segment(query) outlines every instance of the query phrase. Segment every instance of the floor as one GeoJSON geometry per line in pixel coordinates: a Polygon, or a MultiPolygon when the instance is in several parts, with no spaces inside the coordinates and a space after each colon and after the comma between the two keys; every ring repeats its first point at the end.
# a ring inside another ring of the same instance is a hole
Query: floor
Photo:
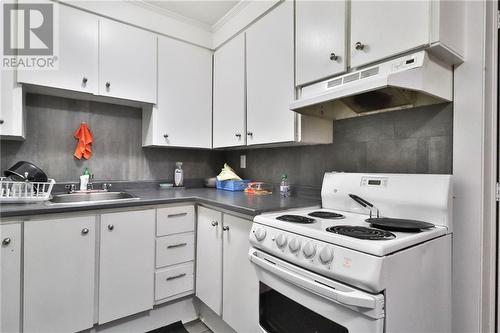
{"type": "Polygon", "coordinates": [[[199,320],[197,320],[187,323],[185,323],[184,326],[187,330],[190,333],[212,333],[212,332],[204,323],[199,320]]]}

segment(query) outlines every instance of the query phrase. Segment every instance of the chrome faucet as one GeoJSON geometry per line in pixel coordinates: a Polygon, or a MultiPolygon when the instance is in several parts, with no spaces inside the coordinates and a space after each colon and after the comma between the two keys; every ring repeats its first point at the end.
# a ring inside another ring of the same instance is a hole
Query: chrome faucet
{"type": "Polygon", "coordinates": [[[102,186],[102,190],[104,191],[108,191],[112,186],[112,184],[110,183],[103,183],[102,186]]]}
{"type": "Polygon", "coordinates": [[[71,184],[65,185],[65,189],[67,189],[68,193],[69,194],[74,193],[76,190],[76,184],[72,183],[71,184]]]}
{"type": "Polygon", "coordinates": [[[93,190],[94,188],[93,189],[94,185],[93,182],[94,178],[94,174],[90,174],[89,179],[89,181],[87,185],[87,190],[93,190]]]}

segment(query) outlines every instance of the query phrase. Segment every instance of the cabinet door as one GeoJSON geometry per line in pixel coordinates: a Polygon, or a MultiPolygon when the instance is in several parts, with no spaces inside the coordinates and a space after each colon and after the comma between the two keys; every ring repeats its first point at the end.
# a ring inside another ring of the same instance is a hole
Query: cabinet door
{"type": "Polygon", "coordinates": [[[220,316],[222,313],[222,213],[214,210],[202,207],[198,207],[197,240],[197,250],[196,261],[197,265],[196,274],[196,296],[215,312],[220,316]]]}
{"type": "Polygon", "coordinates": [[[289,104],[294,98],[294,30],[293,3],[287,0],[248,29],[247,38],[247,145],[295,141],[295,113],[289,109],[289,104]]]}
{"type": "Polygon", "coordinates": [[[296,1],[296,8],[296,78],[298,86],[335,75],[347,71],[346,43],[346,1],[296,1]]]}
{"type": "Polygon", "coordinates": [[[154,297],[155,216],[155,210],[138,211],[101,214],[101,224],[100,228],[101,238],[100,248],[99,303],[99,324],[104,323],[152,308],[154,297]]]}
{"type": "Polygon", "coordinates": [[[248,258],[249,246],[249,238],[252,222],[244,219],[224,214],[224,226],[226,230],[223,233],[223,319],[227,323],[237,332],[259,332],[259,281],[255,270],[248,258]]]}
{"type": "Polygon", "coordinates": [[[99,87],[99,92],[101,95],[151,103],[157,103],[157,38],[153,33],[137,28],[105,19],[100,19],[100,28],[99,87]]]}
{"type": "Polygon", "coordinates": [[[21,308],[21,223],[0,225],[0,258],[1,262],[0,269],[0,332],[9,332],[11,333],[20,332],[21,317],[20,319],[21,308]]]}
{"type": "Polygon", "coordinates": [[[21,139],[25,139],[25,118],[26,118],[24,94],[22,85],[17,83],[15,77],[17,72],[10,70],[0,70],[0,136],[2,136],[2,140],[10,138],[21,139]]]}
{"type": "Polygon", "coordinates": [[[429,43],[430,15],[430,1],[373,1],[351,0],[351,36],[350,41],[351,67],[357,67],[389,57],[429,43]],[[356,43],[360,43],[364,47],[356,49],[356,43]]]}
{"type": "Polygon", "coordinates": [[[157,106],[158,118],[158,129],[155,134],[160,145],[196,148],[212,148],[212,52],[206,49],[168,38],[161,37],[159,41],[158,52],[158,102],[157,106]]]}
{"type": "Polygon", "coordinates": [[[93,327],[95,263],[95,216],[90,216],[39,221],[24,222],[24,271],[23,332],[74,332],[93,327]]]}
{"type": "Polygon", "coordinates": [[[98,17],[94,15],[63,5],[59,5],[59,39],[58,70],[18,70],[18,79],[19,82],[90,93],[97,93],[98,85],[98,17]]]}
{"type": "Polygon", "coordinates": [[[245,34],[240,34],[216,51],[214,55],[214,101],[213,142],[214,148],[237,146],[246,145],[246,139],[245,98],[245,34]]]}

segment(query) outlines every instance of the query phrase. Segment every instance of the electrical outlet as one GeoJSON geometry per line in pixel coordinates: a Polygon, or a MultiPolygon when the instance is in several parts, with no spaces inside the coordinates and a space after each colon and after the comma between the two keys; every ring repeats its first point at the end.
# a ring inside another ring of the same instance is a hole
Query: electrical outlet
{"type": "Polygon", "coordinates": [[[240,155],[240,168],[246,168],[246,155],[240,155]]]}

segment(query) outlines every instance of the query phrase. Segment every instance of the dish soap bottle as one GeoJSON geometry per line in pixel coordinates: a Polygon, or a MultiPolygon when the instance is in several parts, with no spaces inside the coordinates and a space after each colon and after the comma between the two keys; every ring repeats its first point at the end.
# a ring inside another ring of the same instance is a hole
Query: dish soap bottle
{"type": "Polygon", "coordinates": [[[174,185],[177,187],[182,187],[183,185],[184,175],[182,167],[183,162],[176,162],[176,167],[174,173],[174,185]]]}
{"type": "Polygon", "coordinates": [[[84,174],[80,176],[80,190],[83,191],[87,190],[90,177],[90,172],[88,168],[85,168],[83,173],[84,174]]]}
{"type": "Polygon", "coordinates": [[[288,178],[286,174],[283,174],[281,179],[280,188],[280,194],[284,197],[289,197],[290,195],[290,187],[288,182],[288,178]]]}

